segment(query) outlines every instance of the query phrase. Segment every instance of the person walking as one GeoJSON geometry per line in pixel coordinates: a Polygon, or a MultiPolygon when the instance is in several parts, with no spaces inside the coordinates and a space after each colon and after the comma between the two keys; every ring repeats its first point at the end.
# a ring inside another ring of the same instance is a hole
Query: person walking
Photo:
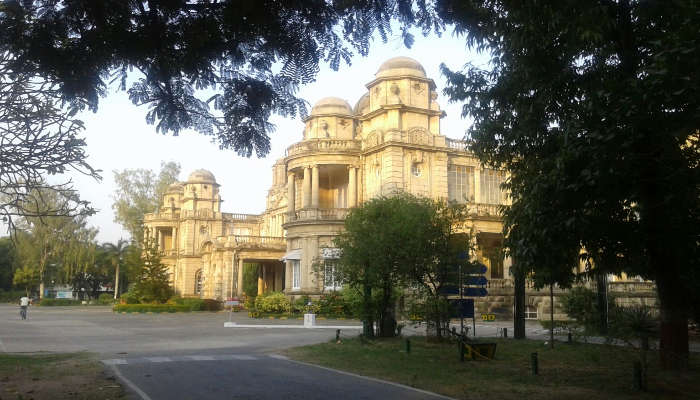
{"type": "Polygon", "coordinates": [[[30,302],[30,299],[26,296],[24,296],[20,298],[20,315],[22,320],[26,320],[27,316],[27,309],[30,302]]]}

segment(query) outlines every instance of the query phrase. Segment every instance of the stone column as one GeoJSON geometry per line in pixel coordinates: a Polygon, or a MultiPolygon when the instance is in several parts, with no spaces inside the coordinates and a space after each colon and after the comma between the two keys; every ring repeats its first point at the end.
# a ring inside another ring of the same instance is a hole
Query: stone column
{"type": "Polygon", "coordinates": [[[306,208],[310,207],[311,201],[311,167],[304,167],[303,183],[302,200],[302,208],[306,208]]]}
{"type": "Polygon", "coordinates": [[[347,207],[349,208],[357,206],[357,170],[354,166],[350,166],[348,172],[349,170],[348,191],[348,196],[347,207]]]}
{"type": "Polygon", "coordinates": [[[178,228],[174,227],[172,229],[172,234],[171,249],[176,251],[179,246],[178,247],[177,236],[177,229],[178,228]]]}
{"type": "Polygon", "coordinates": [[[481,194],[480,175],[481,169],[482,168],[478,167],[474,169],[474,202],[477,203],[481,203],[481,194]]]}
{"type": "Polygon", "coordinates": [[[162,251],[163,249],[162,242],[163,236],[161,230],[157,230],[157,249],[162,251]]]}
{"type": "Polygon", "coordinates": [[[264,292],[264,288],[263,271],[264,265],[261,264],[258,269],[258,287],[257,294],[261,296],[264,292]]]}
{"type": "Polygon", "coordinates": [[[242,296],[243,292],[243,259],[239,257],[238,261],[237,282],[237,290],[236,292],[238,296],[242,296]]]}
{"type": "Polygon", "coordinates": [[[291,214],[295,212],[295,176],[293,172],[289,172],[287,179],[287,185],[288,207],[287,212],[291,214]]]}
{"type": "Polygon", "coordinates": [[[319,166],[315,164],[312,168],[312,180],[311,197],[312,207],[317,208],[319,207],[319,166]]]}

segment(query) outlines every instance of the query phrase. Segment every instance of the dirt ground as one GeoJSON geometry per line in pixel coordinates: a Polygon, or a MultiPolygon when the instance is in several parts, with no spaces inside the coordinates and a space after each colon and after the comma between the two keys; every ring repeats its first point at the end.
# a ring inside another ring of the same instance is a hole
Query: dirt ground
{"type": "Polygon", "coordinates": [[[101,363],[88,353],[73,353],[71,354],[46,354],[30,355],[0,354],[0,400],[33,400],[53,399],[57,400],[72,399],[127,399],[126,394],[115,378],[107,373],[101,363]]]}

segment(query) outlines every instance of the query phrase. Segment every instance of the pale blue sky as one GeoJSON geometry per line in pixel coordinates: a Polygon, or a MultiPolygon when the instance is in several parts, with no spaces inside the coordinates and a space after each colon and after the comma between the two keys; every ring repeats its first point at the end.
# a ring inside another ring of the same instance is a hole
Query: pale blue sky
{"type": "MultiPolygon", "coordinates": [[[[161,161],[178,161],[182,166],[181,180],[186,179],[190,172],[199,168],[210,170],[221,186],[222,208],[224,212],[258,213],[264,211],[266,194],[271,184],[271,168],[275,161],[284,156],[285,148],[301,139],[303,124],[299,119],[272,118],[278,129],[271,137],[271,151],[266,158],[243,158],[231,150],[223,151],[207,137],[187,131],[176,137],[157,134],[154,126],[145,124],[146,108],[133,106],[124,92],[116,92],[101,100],[98,113],[84,113],[81,117],[86,124],[85,136],[88,144],[89,163],[94,167],[102,170],[104,179],[100,182],[81,176],[72,176],[83,198],[92,202],[100,211],[89,220],[91,224],[99,228],[98,242],[115,241],[121,237],[127,238],[128,234],[113,222],[112,195],[114,191],[113,170],[140,168],[159,169],[161,161]]],[[[417,36],[413,49],[406,49],[397,37],[387,43],[375,42],[368,57],[354,56],[351,66],[342,66],[338,72],[323,66],[315,82],[302,88],[299,95],[312,105],[321,98],[331,96],[343,98],[353,106],[366,89],[365,84],[371,81],[382,62],[394,56],[407,56],[418,60],[424,67],[429,77],[435,80],[439,94],[438,102],[448,115],[442,120],[442,134],[454,138],[463,138],[468,122],[460,118],[461,105],[450,105],[442,94],[444,80],[439,71],[441,61],[453,69],[459,69],[467,62],[484,64],[484,56],[478,57],[466,48],[465,40],[446,34],[442,38],[417,36]]]]}

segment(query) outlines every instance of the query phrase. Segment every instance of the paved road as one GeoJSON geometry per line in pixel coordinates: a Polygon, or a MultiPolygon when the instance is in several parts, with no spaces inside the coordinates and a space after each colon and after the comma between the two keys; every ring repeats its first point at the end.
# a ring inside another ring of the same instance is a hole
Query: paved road
{"type": "MultiPolygon", "coordinates": [[[[274,353],[281,349],[331,340],[336,333],[332,330],[227,328],[222,325],[230,316],[226,313],[159,314],[115,314],[107,307],[30,307],[27,321],[20,321],[16,305],[0,305],[0,351],[16,353],[29,352],[64,352],[87,351],[95,353],[130,389],[134,399],[154,400],[163,399],[384,399],[434,399],[442,397],[409,388],[276,358],[274,353]]],[[[244,314],[234,314],[234,322],[252,323],[244,314]]],[[[270,320],[265,324],[286,324],[303,322],[270,320]]],[[[320,323],[348,325],[349,321],[323,321],[320,323]]],[[[356,333],[344,332],[348,336],[356,333]]]]}

